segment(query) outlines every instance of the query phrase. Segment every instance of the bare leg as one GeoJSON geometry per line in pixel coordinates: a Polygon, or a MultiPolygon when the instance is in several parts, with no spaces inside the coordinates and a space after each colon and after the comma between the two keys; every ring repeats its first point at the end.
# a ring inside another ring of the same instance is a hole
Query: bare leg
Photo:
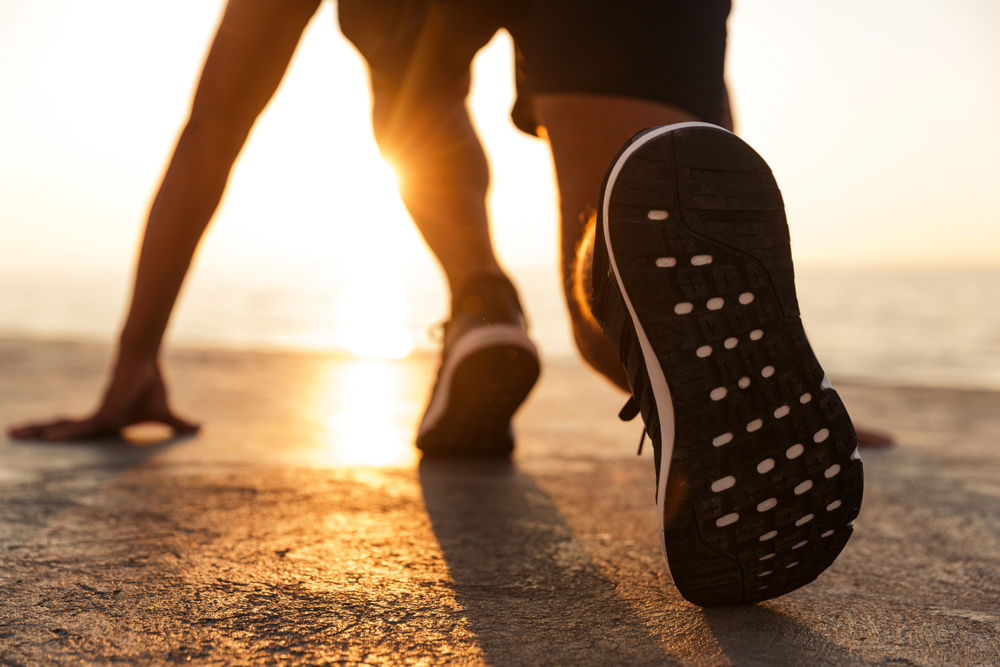
{"type": "Polygon", "coordinates": [[[485,155],[472,125],[465,103],[469,80],[467,76],[450,89],[407,97],[383,90],[377,78],[373,82],[375,96],[374,109],[374,128],[379,146],[385,158],[397,171],[401,196],[417,227],[443,267],[453,294],[457,293],[472,275],[484,273],[502,275],[490,238],[486,207],[489,172],[485,155]],[[406,122],[394,122],[402,116],[406,122]]]}
{"type": "Polygon", "coordinates": [[[448,84],[422,88],[393,87],[373,75],[375,134],[384,157],[397,169],[401,196],[415,222],[446,274],[452,293],[452,314],[444,332],[442,366],[417,433],[416,446],[428,457],[508,457],[515,446],[510,419],[533,387],[539,372],[537,351],[521,326],[520,308],[513,290],[497,263],[490,240],[485,199],[490,178],[485,155],[473,128],[465,104],[469,80],[468,72],[448,84]]]}
{"type": "Polygon", "coordinates": [[[474,130],[465,104],[471,77],[469,67],[478,49],[489,41],[493,33],[485,23],[473,34],[463,34],[462,39],[455,39],[452,33],[480,23],[466,15],[480,10],[457,5],[444,8],[437,3],[402,3],[391,12],[371,8],[365,0],[343,1],[338,8],[341,28],[369,63],[373,97],[373,129],[381,154],[397,173],[400,194],[415,223],[446,274],[453,296],[475,274],[503,275],[495,257],[489,233],[486,206],[489,172],[485,154],[474,130]]]}
{"type": "Polygon", "coordinates": [[[289,3],[278,0],[232,0],[227,9],[203,69],[191,111],[157,195],[153,201],[145,231],[130,312],[122,334],[122,349],[131,353],[155,356],[176,298],[196,248],[221,199],[231,169],[255,121],[278,87],[304,28],[319,5],[319,0],[298,0],[289,3]]]}
{"type": "Polygon", "coordinates": [[[698,120],[686,111],[669,105],[632,98],[560,93],[539,95],[534,100],[536,113],[548,133],[555,162],[561,201],[561,261],[564,290],[577,346],[586,361],[619,387],[628,391],[626,375],[616,353],[590,313],[589,257],[590,245],[581,243],[596,210],[601,182],[611,160],[625,141],[636,132],[646,127],[698,120]]]}

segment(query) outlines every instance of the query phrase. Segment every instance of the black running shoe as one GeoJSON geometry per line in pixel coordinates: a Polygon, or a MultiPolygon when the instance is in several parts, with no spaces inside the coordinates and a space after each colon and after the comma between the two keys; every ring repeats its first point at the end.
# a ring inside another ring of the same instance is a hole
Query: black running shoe
{"type": "Polygon", "coordinates": [[[512,416],[525,399],[537,380],[540,367],[536,348],[527,335],[525,322],[515,289],[503,276],[480,275],[471,279],[453,299],[451,320],[445,325],[442,361],[431,397],[418,432],[416,443],[425,456],[444,457],[509,457],[514,447],[514,437],[510,422],[512,416]]]}
{"type": "Polygon", "coordinates": [[[630,385],[654,448],[662,549],[679,592],[692,603],[707,606],[755,602],[783,595],[815,580],[845,547],[861,504],[863,479],[855,432],[844,406],[814,356],[799,319],[787,225],[781,195],[768,166],[746,143],[723,129],[703,123],[684,123],[647,130],[633,137],[616,156],[602,186],[594,260],[594,313],[627,369],[630,385]]]}

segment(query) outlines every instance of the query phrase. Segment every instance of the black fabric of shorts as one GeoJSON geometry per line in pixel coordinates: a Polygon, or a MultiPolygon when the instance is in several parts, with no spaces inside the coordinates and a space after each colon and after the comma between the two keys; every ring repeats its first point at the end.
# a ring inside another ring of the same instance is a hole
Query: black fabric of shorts
{"type": "Polygon", "coordinates": [[[543,93],[585,93],[632,97],[675,105],[710,123],[722,124],[725,104],[724,64],[730,0],[339,0],[339,18],[342,31],[368,61],[376,91],[411,89],[423,92],[467,86],[470,62],[477,52],[503,27],[513,36],[517,51],[518,99],[513,114],[517,127],[534,133],[530,96],[543,93]]]}

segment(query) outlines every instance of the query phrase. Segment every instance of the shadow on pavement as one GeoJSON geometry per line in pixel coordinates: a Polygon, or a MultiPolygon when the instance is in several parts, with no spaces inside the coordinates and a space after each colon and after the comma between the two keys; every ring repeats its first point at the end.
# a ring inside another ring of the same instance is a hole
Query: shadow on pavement
{"type": "Polygon", "coordinates": [[[427,512],[455,584],[457,599],[467,609],[468,620],[491,664],[671,664],[661,645],[649,635],[643,623],[600,572],[548,496],[517,466],[508,462],[442,462],[425,460],[420,463],[419,474],[427,512]]]}
{"type": "Polygon", "coordinates": [[[78,504],[85,497],[121,471],[141,465],[154,456],[193,436],[174,437],[151,444],[138,446],[122,438],[108,438],[55,443],[33,440],[0,439],[0,454],[5,465],[0,470],[0,522],[4,529],[0,533],[0,547],[20,544],[33,532],[44,527],[56,515],[78,504]]]}
{"type": "Polygon", "coordinates": [[[733,664],[742,666],[795,667],[806,665],[833,665],[848,667],[867,665],[871,663],[837,644],[802,623],[783,613],[770,608],[764,604],[703,609],[705,624],[721,648],[723,653],[733,664]]]}
{"type": "MultiPolygon", "coordinates": [[[[491,664],[659,664],[810,665],[814,664],[865,665],[869,663],[792,616],[765,604],[703,609],[682,602],[669,582],[645,604],[624,599],[588,553],[553,502],[526,472],[509,462],[443,462],[423,460],[419,469],[425,504],[456,589],[456,600],[466,608],[469,622],[491,664]]],[[[602,517],[596,523],[614,521],[613,517],[602,517]]]]}

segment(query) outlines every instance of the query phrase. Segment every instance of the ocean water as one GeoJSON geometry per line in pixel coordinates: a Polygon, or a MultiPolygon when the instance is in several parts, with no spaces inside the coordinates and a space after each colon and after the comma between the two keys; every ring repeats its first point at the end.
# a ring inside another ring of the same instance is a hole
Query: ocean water
{"type": "MultiPolygon", "coordinates": [[[[799,268],[796,283],[806,329],[814,349],[831,377],[892,384],[1000,389],[1000,269],[799,268]]],[[[366,284],[370,278],[312,266],[198,268],[186,287],[168,335],[169,345],[247,349],[346,350],[343,325],[351,316],[347,305],[358,300],[357,286],[366,284]]],[[[129,291],[130,274],[127,269],[0,269],[0,336],[37,339],[112,340],[121,321],[129,291]]],[[[446,315],[446,299],[441,277],[429,260],[404,267],[397,285],[359,296],[375,303],[369,314],[354,314],[352,319],[381,318],[390,310],[416,350],[433,350],[438,346],[434,330],[446,315]]],[[[575,356],[555,267],[512,267],[542,354],[550,359],[575,356]]]]}

